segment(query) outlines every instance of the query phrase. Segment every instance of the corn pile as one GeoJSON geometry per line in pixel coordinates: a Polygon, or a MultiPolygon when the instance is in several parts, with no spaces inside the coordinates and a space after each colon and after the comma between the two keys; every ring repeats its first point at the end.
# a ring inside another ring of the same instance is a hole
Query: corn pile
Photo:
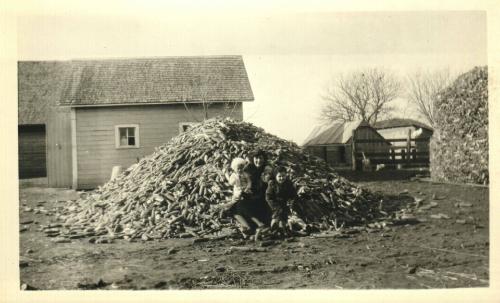
{"type": "Polygon", "coordinates": [[[265,150],[270,166],[280,165],[285,166],[300,196],[293,209],[305,222],[320,229],[326,229],[335,224],[350,224],[364,222],[379,215],[379,204],[382,197],[357,187],[337,175],[324,161],[303,152],[296,144],[266,133],[261,129],[245,122],[217,118],[209,120],[174,138],[106,184],[78,200],[68,204],[57,211],[57,218],[63,222],[56,236],[73,238],[106,235],[128,239],[141,238],[145,240],[178,237],[196,237],[216,235],[220,230],[235,227],[232,219],[220,214],[220,205],[229,201],[232,195],[232,190],[224,176],[223,170],[228,168],[233,157],[244,157],[257,148],[265,150]]]}
{"type": "Polygon", "coordinates": [[[488,184],[489,180],[488,167],[488,73],[486,67],[476,68],[460,76],[451,86],[441,93],[436,103],[436,124],[430,147],[430,162],[432,178],[438,181],[446,181],[466,183],[488,184]]]}

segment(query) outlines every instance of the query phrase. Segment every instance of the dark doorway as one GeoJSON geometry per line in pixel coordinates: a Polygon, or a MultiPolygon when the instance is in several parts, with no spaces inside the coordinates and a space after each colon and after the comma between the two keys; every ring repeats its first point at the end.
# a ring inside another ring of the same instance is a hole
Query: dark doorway
{"type": "Polygon", "coordinates": [[[45,125],[41,124],[37,124],[35,125],[18,125],[18,154],[19,178],[23,179],[41,177],[47,177],[46,160],[46,134],[45,125]]]}

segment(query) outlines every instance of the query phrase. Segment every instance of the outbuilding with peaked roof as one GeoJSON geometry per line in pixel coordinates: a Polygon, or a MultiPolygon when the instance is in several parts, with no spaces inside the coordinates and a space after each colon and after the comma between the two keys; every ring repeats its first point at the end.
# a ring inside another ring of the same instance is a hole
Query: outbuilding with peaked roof
{"type": "MultiPolygon", "coordinates": [[[[311,153],[323,159],[330,165],[338,168],[343,167],[352,167],[353,163],[352,156],[353,134],[356,140],[371,140],[371,142],[360,143],[356,143],[356,150],[361,153],[366,152],[389,153],[390,144],[374,129],[365,121],[358,120],[350,122],[333,122],[318,126],[313,129],[308,137],[304,140],[303,147],[311,153]]],[[[361,168],[361,165],[356,166],[361,168]]]]}
{"type": "MultiPolygon", "coordinates": [[[[421,122],[411,119],[394,118],[386,120],[380,121],[373,124],[373,126],[386,140],[395,140],[405,138],[420,139],[420,141],[415,142],[415,151],[422,152],[429,152],[429,143],[433,133],[433,128],[421,122]]],[[[396,147],[406,148],[406,142],[392,142],[393,146],[396,147]]]]}

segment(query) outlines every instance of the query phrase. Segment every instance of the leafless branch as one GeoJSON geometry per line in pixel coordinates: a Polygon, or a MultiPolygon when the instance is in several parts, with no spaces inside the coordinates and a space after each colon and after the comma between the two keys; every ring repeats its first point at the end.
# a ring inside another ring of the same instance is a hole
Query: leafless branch
{"type": "Polygon", "coordinates": [[[431,72],[417,72],[408,76],[407,81],[408,82],[406,96],[410,105],[414,106],[419,113],[424,117],[431,126],[434,126],[435,120],[435,113],[434,106],[436,98],[440,92],[450,85],[452,79],[448,70],[439,70],[431,72]]]}
{"type": "Polygon", "coordinates": [[[401,85],[397,78],[387,71],[376,69],[368,69],[361,71],[355,72],[348,75],[341,75],[329,86],[325,90],[322,96],[324,103],[320,117],[323,120],[329,121],[338,120],[345,122],[360,119],[373,123],[377,121],[381,116],[389,114],[393,109],[389,103],[398,97],[401,89],[401,85]]]}

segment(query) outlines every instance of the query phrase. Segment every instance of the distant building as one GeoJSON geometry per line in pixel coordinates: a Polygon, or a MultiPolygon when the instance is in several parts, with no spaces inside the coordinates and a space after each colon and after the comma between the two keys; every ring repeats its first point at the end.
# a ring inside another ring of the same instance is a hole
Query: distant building
{"type": "MultiPolygon", "coordinates": [[[[332,166],[337,168],[346,167],[352,167],[352,136],[355,131],[355,140],[373,140],[372,142],[356,143],[357,152],[374,153],[387,153],[389,156],[390,144],[379,133],[366,122],[362,121],[356,121],[352,122],[335,122],[315,127],[310,134],[305,140],[303,146],[306,151],[323,159],[332,166]]],[[[361,168],[361,162],[356,166],[361,168]]],[[[360,162],[362,158],[357,158],[358,162],[360,162]]]]}
{"type": "MultiPolygon", "coordinates": [[[[421,122],[410,119],[395,118],[376,122],[372,125],[386,140],[401,139],[408,138],[409,132],[412,139],[422,139],[421,141],[417,141],[415,145],[416,150],[422,152],[429,152],[429,142],[434,130],[429,126],[421,122]]],[[[407,143],[402,141],[400,142],[392,142],[393,147],[398,147],[405,148],[407,143]]]]}
{"type": "Polygon", "coordinates": [[[109,180],[113,166],[128,167],[144,156],[153,152],[156,147],[189,128],[194,123],[214,116],[227,116],[237,119],[243,119],[242,102],[253,101],[253,95],[243,61],[241,56],[210,56],[206,57],[176,57],[108,60],[78,60],[51,62],[18,62],[19,97],[19,128],[20,178],[47,175],[49,186],[56,187],[93,188],[109,180]],[[35,159],[45,159],[45,164],[33,165],[28,159],[35,159]],[[33,145],[32,141],[40,142],[33,145]]]}

